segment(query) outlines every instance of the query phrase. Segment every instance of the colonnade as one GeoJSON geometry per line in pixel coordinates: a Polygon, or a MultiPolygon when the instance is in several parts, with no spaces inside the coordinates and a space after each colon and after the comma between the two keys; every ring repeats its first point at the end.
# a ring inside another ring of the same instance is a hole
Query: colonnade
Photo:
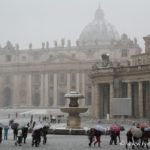
{"type": "MultiPolygon", "coordinates": [[[[125,83],[127,86],[127,93],[126,97],[116,97],[119,98],[131,98],[132,108],[132,113],[131,117],[136,117],[140,118],[148,116],[150,114],[150,110],[149,112],[146,112],[150,106],[150,80],[146,81],[129,81],[125,80],[121,82],[125,83]],[[143,84],[146,83],[146,86],[143,84]],[[146,106],[147,108],[147,109],[145,108],[146,106]],[[136,86],[133,85],[135,84],[136,86]]],[[[103,113],[104,109],[107,109],[107,113],[111,116],[112,108],[111,104],[112,98],[115,98],[115,91],[114,82],[112,81],[107,82],[101,81],[102,82],[94,83],[93,82],[92,89],[92,113],[94,117],[103,118],[105,118],[107,114],[103,113]],[[104,98],[103,97],[104,92],[102,91],[104,88],[104,84],[107,85],[108,90],[106,91],[109,96],[104,98]],[[105,103],[107,103],[108,100],[108,104],[106,105],[102,104],[105,103]],[[108,108],[103,108],[103,107],[107,107],[108,108]],[[101,87],[102,85],[102,89],[101,87]],[[110,92],[107,92],[108,91],[110,92]],[[102,105],[104,106],[101,106],[102,105]]],[[[122,90],[121,87],[120,87],[117,92],[119,92],[119,90],[122,90]]]]}

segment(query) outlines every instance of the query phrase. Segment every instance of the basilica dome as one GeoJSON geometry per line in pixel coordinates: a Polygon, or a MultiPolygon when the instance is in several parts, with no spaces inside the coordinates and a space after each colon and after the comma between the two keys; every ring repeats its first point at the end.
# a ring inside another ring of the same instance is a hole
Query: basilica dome
{"type": "Polygon", "coordinates": [[[94,20],[86,26],[85,27],[81,33],[79,39],[80,42],[86,44],[86,45],[95,44],[109,43],[113,40],[117,40],[119,37],[119,35],[116,29],[115,28],[115,27],[105,20],[104,14],[102,8],[101,10],[100,4],[97,10],[96,9],[94,20]]]}

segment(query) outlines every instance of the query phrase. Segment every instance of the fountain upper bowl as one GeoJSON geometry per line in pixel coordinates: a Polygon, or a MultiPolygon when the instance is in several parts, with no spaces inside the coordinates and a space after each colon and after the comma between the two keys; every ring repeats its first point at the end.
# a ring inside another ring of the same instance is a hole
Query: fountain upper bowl
{"type": "Polygon", "coordinates": [[[84,96],[76,91],[72,91],[68,93],[66,93],[64,97],[67,98],[84,98],[84,96]]]}

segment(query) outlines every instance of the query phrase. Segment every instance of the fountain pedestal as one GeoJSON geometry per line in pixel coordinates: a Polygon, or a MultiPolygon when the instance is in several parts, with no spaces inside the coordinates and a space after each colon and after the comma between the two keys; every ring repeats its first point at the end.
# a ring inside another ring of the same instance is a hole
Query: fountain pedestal
{"type": "Polygon", "coordinates": [[[80,115],[78,114],[86,112],[89,109],[87,108],[79,107],[78,100],[79,98],[83,98],[83,95],[82,95],[75,91],[71,91],[70,93],[65,94],[65,96],[64,97],[68,99],[70,99],[69,107],[61,108],[60,110],[65,113],[68,113],[67,122],[67,127],[70,128],[81,128],[80,123],[81,125],[81,122],[80,115]]]}

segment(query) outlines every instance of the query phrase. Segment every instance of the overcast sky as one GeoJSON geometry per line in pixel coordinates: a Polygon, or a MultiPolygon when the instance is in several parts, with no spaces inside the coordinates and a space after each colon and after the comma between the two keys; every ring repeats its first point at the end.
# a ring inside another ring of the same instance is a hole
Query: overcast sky
{"type": "Polygon", "coordinates": [[[63,37],[66,40],[70,39],[75,43],[84,27],[93,20],[95,11],[98,7],[99,2],[105,14],[105,19],[115,26],[121,36],[122,33],[127,33],[132,40],[135,37],[137,37],[139,43],[142,48],[144,48],[143,36],[150,34],[150,0],[0,0],[0,44],[2,47],[5,45],[6,41],[10,40],[14,44],[19,43],[21,49],[28,48],[28,45],[31,41],[33,44],[33,48],[40,48],[42,42],[50,41],[50,46],[53,46],[53,41],[56,40],[60,41],[63,37]]]}

